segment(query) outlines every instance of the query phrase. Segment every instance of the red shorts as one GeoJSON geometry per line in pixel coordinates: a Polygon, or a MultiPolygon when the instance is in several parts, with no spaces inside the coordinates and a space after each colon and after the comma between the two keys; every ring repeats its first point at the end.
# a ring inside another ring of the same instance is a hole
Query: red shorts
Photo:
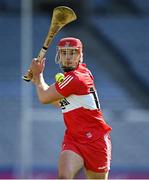
{"type": "Polygon", "coordinates": [[[111,142],[110,138],[109,133],[108,133],[104,135],[97,140],[96,141],[84,144],[80,143],[76,141],[71,137],[67,136],[64,140],[62,146],[62,151],[66,150],[70,150],[76,153],[82,157],[84,161],[84,166],[86,169],[87,170],[93,171],[98,173],[107,172],[108,172],[110,168],[111,154],[111,142]]]}

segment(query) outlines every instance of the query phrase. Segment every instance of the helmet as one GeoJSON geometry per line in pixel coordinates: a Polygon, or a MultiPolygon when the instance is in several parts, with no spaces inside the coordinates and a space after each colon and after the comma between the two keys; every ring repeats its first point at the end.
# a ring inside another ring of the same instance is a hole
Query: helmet
{"type": "Polygon", "coordinates": [[[65,48],[63,49],[67,48],[71,48],[80,49],[82,50],[82,43],[79,39],[71,37],[69,37],[61,39],[58,43],[58,48],[62,49],[65,48]]]}
{"type": "Polygon", "coordinates": [[[61,68],[65,71],[73,70],[75,68],[73,67],[65,67],[63,66],[61,61],[63,61],[60,58],[60,53],[62,50],[66,50],[67,53],[68,50],[77,51],[78,51],[80,55],[78,60],[77,63],[78,61],[78,65],[80,61],[82,64],[83,58],[82,47],[82,43],[79,39],[72,37],[69,37],[61,39],[58,43],[56,56],[55,58],[55,62],[60,64],[61,68]]]}

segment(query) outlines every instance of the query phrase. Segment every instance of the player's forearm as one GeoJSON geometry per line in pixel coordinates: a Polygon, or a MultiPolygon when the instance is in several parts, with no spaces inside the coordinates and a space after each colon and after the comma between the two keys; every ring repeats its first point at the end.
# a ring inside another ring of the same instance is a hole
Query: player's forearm
{"type": "Polygon", "coordinates": [[[38,97],[40,102],[45,104],[46,103],[47,95],[47,91],[49,87],[49,85],[46,85],[48,84],[44,81],[43,74],[41,74],[37,77],[36,78],[36,83],[35,84],[37,92],[38,97]]]}

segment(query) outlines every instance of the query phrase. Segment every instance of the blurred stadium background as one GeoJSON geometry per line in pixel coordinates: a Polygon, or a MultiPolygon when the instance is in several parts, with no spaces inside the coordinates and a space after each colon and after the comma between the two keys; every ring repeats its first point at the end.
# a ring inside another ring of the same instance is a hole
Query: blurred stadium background
{"type": "MultiPolygon", "coordinates": [[[[0,149],[0,178],[56,178],[57,170],[57,162],[64,130],[63,120],[60,111],[50,105],[41,105],[38,101],[34,87],[29,83],[22,81],[21,77],[27,69],[31,61],[32,57],[36,57],[41,46],[49,26],[51,14],[54,7],[61,5],[69,6],[75,10],[78,17],[78,20],[68,25],[56,36],[46,55],[47,59],[45,74],[46,81],[50,83],[54,82],[54,75],[61,70],[54,63],[56,44],[60,38],[68,36],[74,36],[80,38],[84,44],[84,60],[88,65],[95,77],[97,89],[106,121],[114,128],[111,134],[113,145],[113,158],[111,166],[110,178],[122,179],[141,178],[149,178],[149,133],[148,129],[149,125],[149,77],[148,73],[149,69],[149,0],[85,0],[77,1],[73,0],[69,1],[65,0],[0,0],[0,51],[1,55],[0,66],[0,149]]],[[[81,171],[77,178],[84,178],[83,173],[81,171]]]]}

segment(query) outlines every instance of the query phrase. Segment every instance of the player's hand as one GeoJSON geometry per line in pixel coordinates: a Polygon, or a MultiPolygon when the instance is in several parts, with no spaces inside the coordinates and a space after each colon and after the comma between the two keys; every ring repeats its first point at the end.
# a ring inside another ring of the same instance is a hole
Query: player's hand
{"type": "Polygon", "coordinates": [[[38,61],[35,57],[32,61],[31,66],[30,67],[34,77],[35,76],[36,76],[42,73],[43,73],[45,66],[45,58],[44,58],[40,61],[38,61]]]}
{"type": "Polygon", "coordinates": [[[35,57],[32,61],[31,65],[30,66],[31,71],[33,76],[32,81],[34,83],[35,83],[39,80],[41,73],[42,75],[45,67],[45,58],[44,58],[40,61],[38,61],[35,57]]]}

